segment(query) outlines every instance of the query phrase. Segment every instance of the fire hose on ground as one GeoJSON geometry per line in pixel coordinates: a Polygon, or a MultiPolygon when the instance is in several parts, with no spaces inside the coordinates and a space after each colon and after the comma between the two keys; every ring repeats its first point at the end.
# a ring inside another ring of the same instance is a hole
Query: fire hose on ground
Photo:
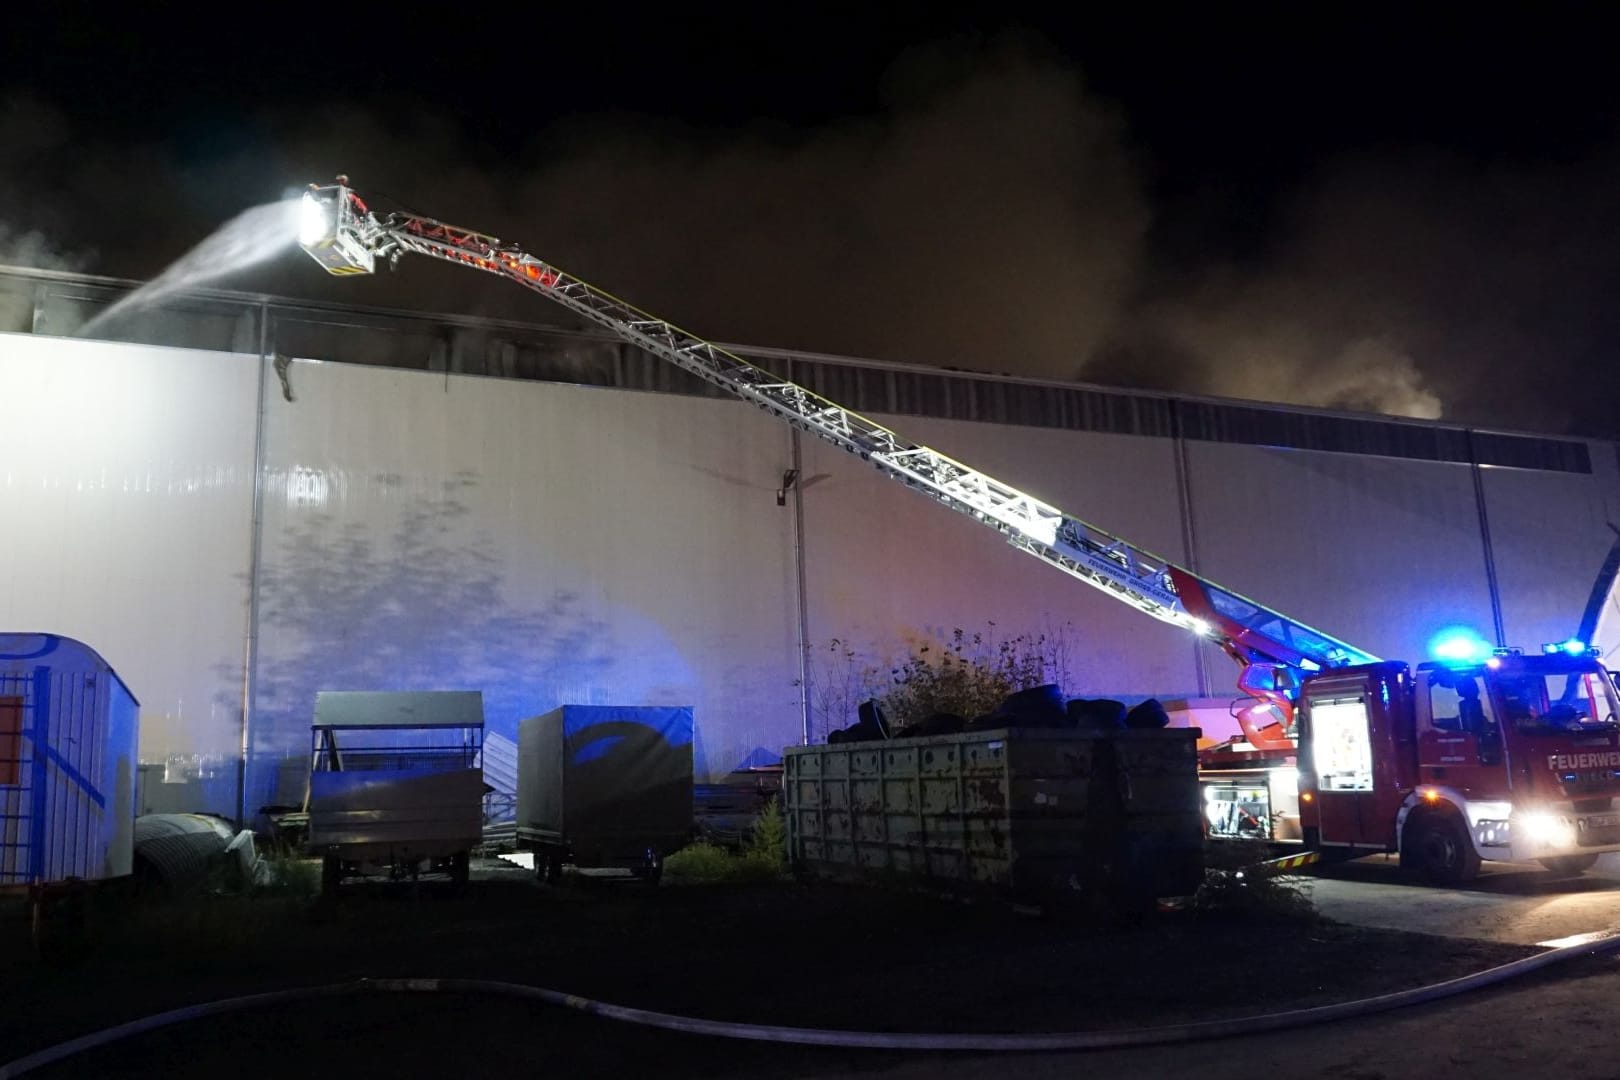
{"type": "Polygon", "coordinates": [[[684,1016],[603,1002],[556,990],[503,981],[457,978],[367,979],[234,997],[175,1009],[108,1028],[35,1052],[0,1067],[0,1080],[9,1080],[66,1058],[121,1040],[170,1026],[238,1010],[360,993],[453,993],[515,997],[607,1019],[693,1035],[822,1047],[889,1050],[1006,1052],[1079,1051],[1144,1047],[1257,1034],[1365,1016],[1402,1007],[1425,1004],[1506,982],[1564,962],[1620,951],[1620,930],[1580,936],[1574,943],[1458,978],[1383,995],[1314,1007],[1217,1020],[1117,1030],[1045,1033],[883,1033],[741,1023],[684,1016]]]}

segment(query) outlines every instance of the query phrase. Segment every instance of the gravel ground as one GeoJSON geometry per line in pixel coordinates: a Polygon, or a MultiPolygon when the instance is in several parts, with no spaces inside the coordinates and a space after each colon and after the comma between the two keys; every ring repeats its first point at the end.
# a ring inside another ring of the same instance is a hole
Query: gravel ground
{"type": "MultiPolygon", "coordinates": [[[[967,904],[895,889],[814,884],[648,887],[621,881],[579,880],[560,888],[539,887],[522,871],[492,862],[460,896],[436,887],[358,886],[333,901],[215,896],[97,911],[78,955],[47,962],[32,960],[22,920],[0,921],[0,954],[21,960],[0,966],[0,1061],[119,1021],[224,996],[373,976],[487,978],[529,983],[624,1004],[724,1020],[883,1031],[1065,1031],[1168,1023],[1327,1003],[1436,981],[1530,954],[1530,947],[1294,920],[1168,913],[1131,927],[1021,916],[1003,904],[967,904]]],[[[488,1075],[597,1075],[656,1062],[656,1075],[808,1075],[899,1067],[896,1055],[803,1050],[650,1032],[528,1003],[487,998],[365,996],[256,1010],[134,1039],[41,1072],[40,1076],[286,1076],[290,1060],[306,1075],[419,1075],[436,1056],[461,1071],[473,1055],[488,1075]]]]}

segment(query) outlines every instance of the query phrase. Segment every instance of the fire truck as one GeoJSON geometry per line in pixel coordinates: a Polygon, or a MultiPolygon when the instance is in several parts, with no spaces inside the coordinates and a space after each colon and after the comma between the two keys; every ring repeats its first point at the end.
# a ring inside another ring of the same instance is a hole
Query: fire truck
{"type": "Polygon", "coordinates": [[[1477,874],[1481,861],[1538,862],[1557,873],[1583,873],[1603,851],[1620,851],[1620,705],[1612,678],[1582,641],[1555,642],[1534,653],[1491,647],[1442,648],[1436,661],[1417,665],[1386,661],[1260,604],[895,432],[584,282],[508,242],[418,215],[375,212],[341,175],[336,183],[313,187],[303,196],[298,239],[302,249],[335,275],[368,274],[411,253],[491,273],[542,294],[572,313],[870,464],[881,473],[1002,534],[1012,546],[1144,613],[1214,643],[1240,666],[1239,736],[1201,753],[1200,774],[1207,833],[1213,839],[1247,839],[1335,858],[1397,852],[1403,867],[1434,884],[1457,884],[1477,874]]]}

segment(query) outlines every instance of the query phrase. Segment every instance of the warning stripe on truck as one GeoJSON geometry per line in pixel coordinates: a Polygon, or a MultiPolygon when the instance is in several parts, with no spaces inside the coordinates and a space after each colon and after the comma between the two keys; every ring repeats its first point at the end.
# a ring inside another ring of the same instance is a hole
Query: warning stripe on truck
{"type": "Polygon", "coordinates": [[[1321,854],[1318,850],[1264,861],[1256,865],[1265,868],[1281,871],[1294,870],[1318,862],[1321,854]]]}

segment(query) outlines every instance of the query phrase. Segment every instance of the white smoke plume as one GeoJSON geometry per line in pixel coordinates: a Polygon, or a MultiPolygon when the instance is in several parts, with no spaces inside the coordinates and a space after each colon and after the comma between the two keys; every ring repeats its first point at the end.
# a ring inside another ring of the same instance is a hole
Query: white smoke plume
{"type": "Polygon", "coordinates": [[[74,272],[86,270],[93,260],[92,254],[61,251],[45,234],[35,230],[22,231],[0,220],[0,265],[7,265],[74,272]]]}
{"type": "Polygon", "coordinates": [[[1147,363],[1172,365],[1177,389],[1238,398],[1435,420],[1443,415],[1442,403],[1417,362],[1395,335],[1345,315],[1330,297],[1302,295],[1287,281],[1251,281],[1236,289],[1205,288],[1185,300],[1157,304],[1138,313],[1136,325],[1151,334],[1147,363]]]}

